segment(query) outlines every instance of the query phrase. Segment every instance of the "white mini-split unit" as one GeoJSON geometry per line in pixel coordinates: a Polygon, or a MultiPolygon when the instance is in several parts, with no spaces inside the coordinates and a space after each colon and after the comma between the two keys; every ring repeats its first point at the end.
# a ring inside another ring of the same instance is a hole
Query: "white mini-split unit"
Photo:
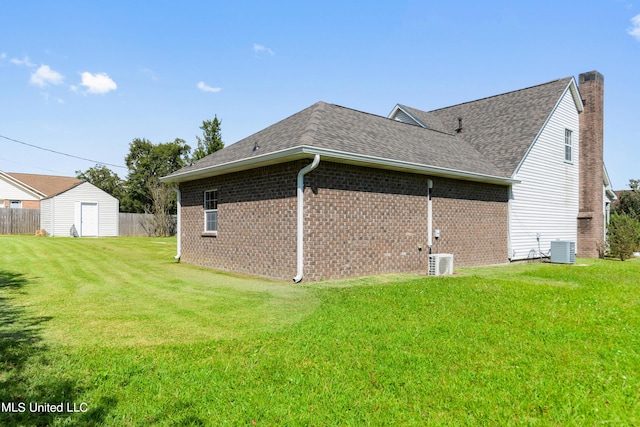
{"type": "Polygon", "coordinates": [[[453,254],[430,254],[429,257],[429,263],[428,276],[434,276],[449,275],[453,274],[453,254]]]}

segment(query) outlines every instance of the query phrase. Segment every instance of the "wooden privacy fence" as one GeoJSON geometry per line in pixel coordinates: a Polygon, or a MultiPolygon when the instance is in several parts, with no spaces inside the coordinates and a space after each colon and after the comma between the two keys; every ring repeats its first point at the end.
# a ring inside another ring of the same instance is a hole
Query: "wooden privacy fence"
{"type": "Polygon", "coordinates": [[[14,209],[8,208],[6,209],[0,209],[0,234],[34,234],[40,227],[40,209],[14,209]]]}
{"type": "MultiPolygon", "coordinates": [[[[156,228],[154,215],[150,214],[132,213],[121,213],[119,215],[119,236],[154,236],[156,228]]],[[[174,214],[171,218],[173,223],[171,234],[175,235],[175,223],[177,218],[174,214]]]]}
{"type": "MultiPolygon", "coordinates": [[[[40,210],[36,209],[9,209],[0,209],[0,235],[5,234],[34,234],[40,227],[40,210]]],[[[119,213],[119,236],[153,236],[155,232],[155,223],[153,214],[125,213],[119,213]]],[[[171,218],[173,223],[172,226],[171,234],[175,234],[175,225],[176,217],[174,214],[171,218]]]]}

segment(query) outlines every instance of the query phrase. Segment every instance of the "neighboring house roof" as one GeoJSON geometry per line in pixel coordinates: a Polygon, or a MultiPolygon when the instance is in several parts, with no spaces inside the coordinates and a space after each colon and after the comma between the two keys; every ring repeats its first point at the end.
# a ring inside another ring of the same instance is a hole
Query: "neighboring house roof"
{"type": "Polygon", "coordinates": [[[286,161],[309,157],[314,154],[319,154],[325,159],[339,162],[399,170],[407,170],[489,182],[508,183],[513,181],[500,173],[499,169],[476,149],[460,137],[403,123],[387,118],[323,102],[319,102],[273,125],[204,158],[162,179],[168,182],[179,182],[286,161]]]}
{"type": "Polygon", "coordinates": [[[42,195],[42,197],[52,197],[70,189],[84,182],[78,178],[59,176],[16,173],[5,173],[15,180],[36,191],[42,195]]]}
{"type": "Polygon", "coordinates": [[[583,107],[574,78],[568,77],[531,87],[427,112],[401,105],[397,106],[410,116],[422,122],[431,128],[458,135],[482,153],[498,168],[499,174],[506,176],[513,175],[563,95],[565,91],[570,90],[579,112],[583,107]]]}
{"type": "MultiPolygon", "coordinates": [[[[31,195],[34,199],[39,200],[46,196],[45,194],[38,190],[24,183],[10,175],[4,172],[0,171],[0,180],[7,182],[12,186],[26,193],[31,195]]],[[[6,196],[0,193],[0,197],[4,197],[6,196]]]]}

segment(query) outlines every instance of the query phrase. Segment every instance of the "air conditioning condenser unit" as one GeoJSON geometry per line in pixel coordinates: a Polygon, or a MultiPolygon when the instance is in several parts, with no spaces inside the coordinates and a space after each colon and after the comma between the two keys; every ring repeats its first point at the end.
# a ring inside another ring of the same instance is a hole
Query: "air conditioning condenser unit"
{"type": "Polygon", "coordinates": [[[430,254],[429,257],[429,264],[428,275],[432,276],[436,276],[447,275],[453,274],[453,254],[430,254]]]}
{"type": "Polygon", "coordinates": [[[550,252],[550,259],[551,263],[575,264],[575,242],[569,241],[551,241],[550,252]]]}

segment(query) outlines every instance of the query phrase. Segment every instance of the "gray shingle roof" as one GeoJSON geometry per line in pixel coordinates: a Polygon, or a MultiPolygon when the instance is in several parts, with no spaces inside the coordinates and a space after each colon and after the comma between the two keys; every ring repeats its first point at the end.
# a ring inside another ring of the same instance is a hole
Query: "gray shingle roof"
{"type": "MultiPolygon", "coordinates": [[[[424,113],[438,117],[446,132],[455,133],[459,125],[459,118],[462,118],[462,130],[458,135],[477,149],[499,168],[500,175],[511,176],[515,171],[566,89],[573,78],[568,77],[532,87],[424,113]]],[[[420,114],[413,110],[413,114],[420,114]]]]}
{"type": "Polygon", "coordinates": [[[176,172],[169,177],[194,171],[211,168],[296,147],[311,147],[339,152],[454,170],[483,175],[496,176],[497,168],[472,146],[457,136],[403,123],[383,117],[323,102],[319,102],[275,124],[202,159],[194,164],[176,172]]]}
{"type": "Polygon", "coordinates": [[[428,112],[405,106],[400,106],[430,128],[425,128],[323,102],[319,102],[299,112],[164,178],[168,182],[196,178],[215,169],[272,156],[269,161],[286,161],[277,154],[296,147],[308,147],[359,156],[364,156],[491,177],[510,178],[573,78],[569,77],[533,87],[428,112]],[[458,118],[462,118],[462,132],[457,132],[458,118]]]}

